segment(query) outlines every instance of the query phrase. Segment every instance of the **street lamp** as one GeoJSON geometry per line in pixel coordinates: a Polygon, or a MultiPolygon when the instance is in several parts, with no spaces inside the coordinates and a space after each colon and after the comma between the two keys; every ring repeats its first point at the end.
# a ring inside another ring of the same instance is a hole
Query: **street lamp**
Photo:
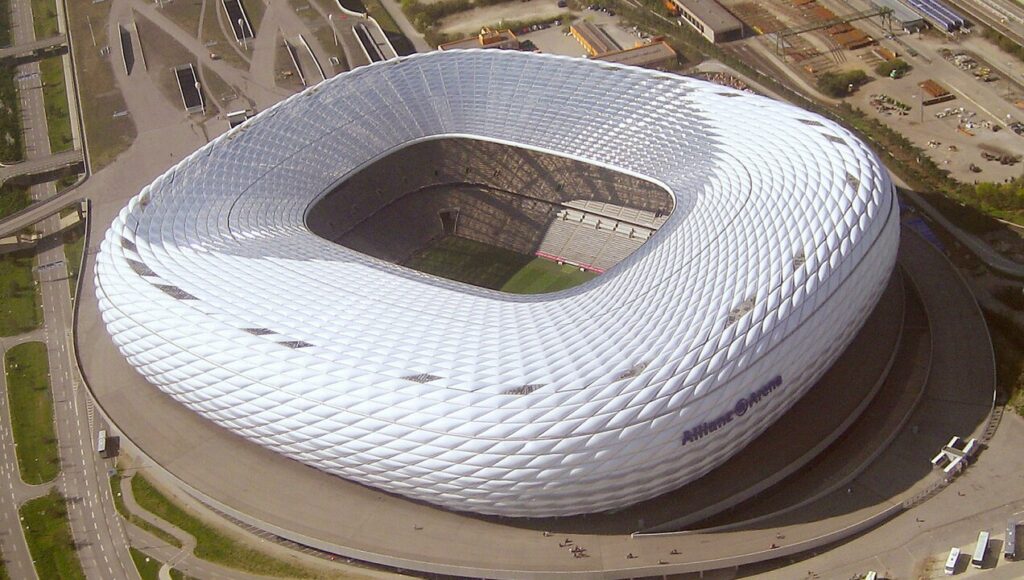
{"type": "Polygon", "coordinates": [[[337,48],[339,44],[338,36],[333,17],[333,13],[328,14],[329,22],[331,28],[334,38],[335,43],[337,48]]]}

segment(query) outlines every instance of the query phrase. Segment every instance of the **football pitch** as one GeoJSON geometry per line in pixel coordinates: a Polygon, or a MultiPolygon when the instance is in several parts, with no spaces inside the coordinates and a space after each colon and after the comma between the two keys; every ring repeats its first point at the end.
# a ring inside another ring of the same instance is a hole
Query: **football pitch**
{"type": "Polygon", "coordinates": [[[579,268],[513,252],[509,250],[465,238],[449,236],[420,252],[403,265],[423,272],[462,282],[491,289],[520,294],[538,294],[567,289],[592,279],[596,274],[592,272],[581,272],[579,268]]]}

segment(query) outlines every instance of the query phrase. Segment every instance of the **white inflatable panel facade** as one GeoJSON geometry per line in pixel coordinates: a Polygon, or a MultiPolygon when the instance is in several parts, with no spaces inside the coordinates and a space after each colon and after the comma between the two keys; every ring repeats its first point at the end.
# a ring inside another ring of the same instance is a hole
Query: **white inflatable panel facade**
{"type": "Polygon", "coordinates": [[[148,380],[190,409],[249,440],[343,478],[455,510],[523,517],[570,515],[622,507],[675,489],[723,463],[790,408],[840,354],[875,304],[893,268],[898,242],[897,209],[889,177],[878,159],[848,131],[819,116],[783,103],[676,75],[591,61],[506,51],[433,52],[363,67],[296,95],[213,141],[154,181],[121,210],[102,243],[96,266],[97,295],[106,327],[123,356],[148,380]],[[661,184],[676,201],[672,215],[650,241],[607,273],[578,287],[545,295],[512,295],[460,284],[377,260],[315,236],[305,226],[304,213],[320,196],[364,165],[415,141],[454,136],[496,141],[598,164],[661,184]]]}

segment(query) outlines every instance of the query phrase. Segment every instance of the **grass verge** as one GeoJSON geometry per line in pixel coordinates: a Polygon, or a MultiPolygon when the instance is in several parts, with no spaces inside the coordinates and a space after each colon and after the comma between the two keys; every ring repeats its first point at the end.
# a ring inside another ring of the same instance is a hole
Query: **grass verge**
{"type": "Polygon", "coordinates": [[[63,64],[62,57],[53,57],[42,60],[39,64],[43,87],[43,94],[51,152],[55,153],[71,149],[73,144],[63,64]]]}
{"type": "Polygon", "coordinates": [[[995,356],[997,380],[997,401],[1003,402],[1020,415],[1024,415],[1024,337],[1011,318],[989,310],[984,310],[985,317],[992,341],[995,356]]]}
{"type": "MultiPolygon", "coordinates": [[[[0,47],[7,47],[12,44],[11,33],[11,13],[10,0],[0,0],[0,47]]],[[[2,566],[2,560],[0,560],[0,566],[2,566]]]]}
{"type": "Polygon", "coordinates": [[[182,548],[182,542],[177,538],[127,510],[122,493],[122,478],[120,474],[116,474],[110,477],[111,492],[114,499],[115,506],[119,514],[127,521],[146,531],[167,543],[177,548],[182,548]]]}
{"type": "Polygon", "coordinates": [[[24,159],[22,128],[18,94],[14,79],[16,69],[12,66],[0,65],[0,162],[14,162],[24,159]]]}
{"type": "Polygon", "coordinates": [[[84,580],[85,576],[75,550],[75,543],[70,530],[64,496],[54,489],[47,495],[27,502],[20,509],[23,528],[30,552],[39,578],[67,580],[84,580]]]}
{"type": "Polygon", "coordinates": [[[38,291],[33,278],[34,255],[29,250],[0,256],[0,336],[14,336],[37,328],[42,320],[42,313],[38,291]]]}
{"type": "Polygon", "coordinates": [[[56,0],[32,0],[31,4],[33,25],[34,25],[35,33],[37,39],[47,38],[58,34],[57,15],[56,0]]]}
{"type": "Polygon", "coordinates": [[[137,129],[130,115],[120,114],[127,109],[124,99],[114,80],[112,65],[117,59],[100,53],[102,48],[110,44],[105,24],[108,20],[111,2],[93,2],[89,0],[68,0],[67,5],[75,59],[76,72],[81,96],[81,112],[85,126],[92,169],[97,171],[111,162],[130,145],[137,135],[137,129]]]}
{"type": "Polygon", "coordinates": [[[137,570],[142,580],[158,580],[159,575],[159,571],[162,566],[161,562],[148,556],[136,548],[129,547],[131,556],[137,570]]]}
{"type": "Polygon", "coordinates": [[[19,468],[23,481],[30,484],[38,484],[53,480],[60,471],[60,460],[53,415],[53,399],[51,393],[46,345],[41,342],[29,342],[14,346],[5,354],[5,364],[12,428],[19,468]]]}
{"type": "Polygon", "coordinates": [[[69,278],[68,280],[70,293],[73,301],[76,294],[78,280],[81,270],[85,239],[84,232],[84,220],[80,225],[73,230],[65,234],[64,254],[69,278]]]}
{"type": "Polygon", "coordinates": [[[194,552],[196,556],[205,560],[254,574],[295,578],[317,578],[318,574],[303,567],[274,558],[262,552],[247,547],[203,522],[167,498],[140,474],[132,478],[131,483],[134,496],[140,506],[196,538],[197,544],[194,552]]]}

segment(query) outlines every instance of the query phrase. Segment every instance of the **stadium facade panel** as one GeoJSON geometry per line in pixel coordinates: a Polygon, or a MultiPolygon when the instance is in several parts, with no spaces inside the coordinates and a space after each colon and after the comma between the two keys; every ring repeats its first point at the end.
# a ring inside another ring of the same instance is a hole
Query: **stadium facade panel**
{"type": "Polygon", "coordinates": [[[346,479],[455,510],[523,517],[558,516],[615,509],[668,492],[709,472],[751,441],[801,397],[844,349],[879,298],[894,265],[898,239],[897,208],[888,174],[870,150],[842,127],[809,112],[766,98],[675,75],[585,60],[503,51],[445,51],[362,67],[296,95],[213,141],[148,185],[115,218],[97,255],[96,286],[104,323],[123,356],[148,380],[190,409],[251,441],[346,479]],[[569,290],[543,295],[512,295],[443,280],[370,257],[316,236],[306,225],[306,212],[321,196],[375,160],[418,141],[452,137],[492,141],[585,161],[658,183],[676,203],[668,220],[648,242],[602,276],[569,290]]]}

